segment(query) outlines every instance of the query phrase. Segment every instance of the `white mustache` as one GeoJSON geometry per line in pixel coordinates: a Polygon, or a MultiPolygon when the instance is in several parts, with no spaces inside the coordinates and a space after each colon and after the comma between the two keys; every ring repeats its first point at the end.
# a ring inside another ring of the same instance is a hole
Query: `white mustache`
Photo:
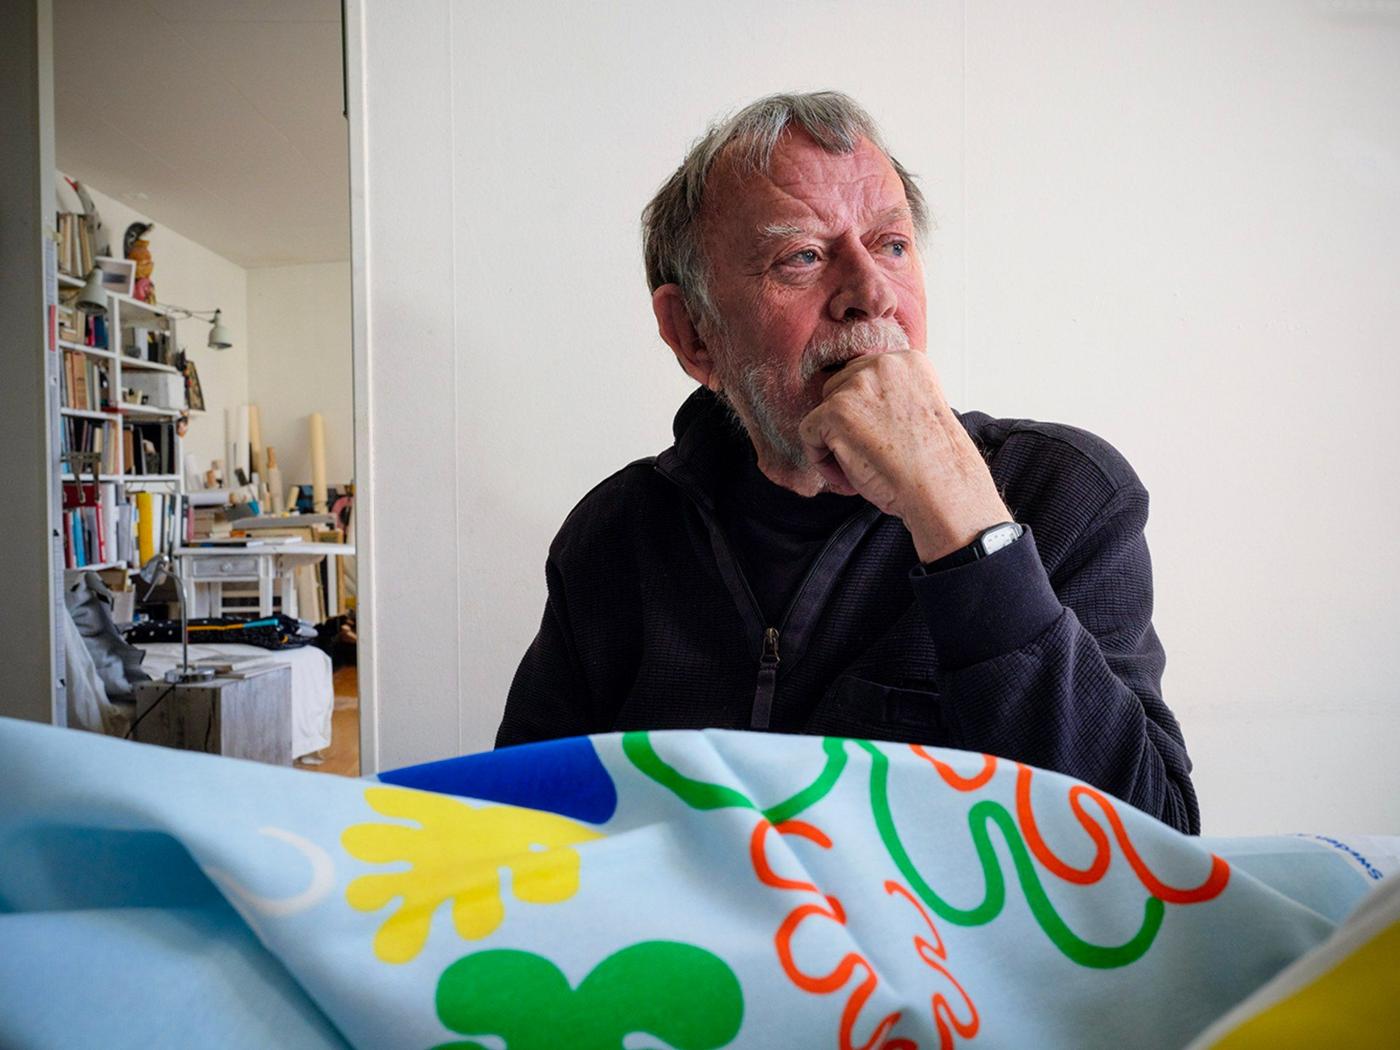
{"type": "Polygon", "coordinates": [[[888,320],[854,322],[838,330],[834,336],[811,341],[803,352],[801,375],[804,384],[823,369],[869,352],[905,351],[910,348],[907,334],[896,322],[888,320]]]}

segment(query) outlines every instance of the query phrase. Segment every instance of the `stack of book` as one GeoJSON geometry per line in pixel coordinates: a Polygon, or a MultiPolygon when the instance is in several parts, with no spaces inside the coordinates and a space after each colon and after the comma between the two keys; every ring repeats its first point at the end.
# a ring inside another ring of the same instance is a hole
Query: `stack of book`
{"type": "Polygon", "coordinates": [[[231,530],[231,525],[226,516],[225,508],[217,506],[194,506],[191,511],[192,519],[190,537],[192,544],[211,539],[229,537],[231,530]]]}
{"type": "Polygon", "coordinates": [[[84,344],[86,336],[86,314],[76,306],[77,289],[63,289],[60,294],[63,299],[56,307],[56,319],[59,339],[68,343],[84,344]]]}
{"type": "Polygon", "coordinates": [[[94,251],[89,227],[83,214],[61,211],[58,215],[58,232],[59,236],[58,257],[59,269],[69,275],[85,278],[93,267],[94,251]]]}

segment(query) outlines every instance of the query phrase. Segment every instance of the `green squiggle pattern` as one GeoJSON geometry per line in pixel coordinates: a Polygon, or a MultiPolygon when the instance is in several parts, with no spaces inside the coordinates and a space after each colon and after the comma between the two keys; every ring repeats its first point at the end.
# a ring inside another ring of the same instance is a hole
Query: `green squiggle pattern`
{"type": "Polygon", "coordinates": [[[1121,946],[1104,946],[1085,941],[1072,932],[1050,902],[1016,823],[1004,806],[992,800],[983,800],[973,805],[968,815],[969,828],[986,881],[986,893],[980,906],[961,910],[942,899],[925,881],[909,857],[898,834],[888,802],[888,757],[867,741],[857,742],[872,758],[871,789],[872,812],[882,841],[894,862],[921,900],[942,918],[957,925],[974,926],[988,923],[1000,913],[1005,903],[1005,883],[988,828],[994,823],[1000,830],[1012,854],[1017,876],[1033,917],[1055,946],[1075,963],[1092,968],[1117,968],[1137,961],[1151,946],[1164,920],[1165,904],[1151,895],[1145,900],[1143,924],[1135,935],[1121,946]]]}
{"type": "Polygon", "coordinates": [[[1017,878],[1035,921],[1059,951],[1074,962],[1089,968],[1115,968],[1134,963],[1149,950],[1164,920],[1165,902],[1150,895],[1144,903],[1143,923],[1135,935],[1122,945],[1098,945],[1080,938],[1065,924],[1047,895],[1013,816],[1000,804],[987,798],[974,804],[968,813],[968,826],[984,875],[986,891],[981,903],[964,909],[945,901],[928,884],[911,861],[899,835],[888,800],[889,758],[869,741],[824,737],[825,766],[814,780],[791,797],[763,810],[739,789],[689,778],[665,762],[656,752],[646,731],[623,734],[622,747],[629,760],[643,773],[695,809],[745,808],[756,811],[774,825],[793,818],[826,796],[843,774],[847,760],[845,745],[851,742],[868,753],[872,761],[870,787],[872,813],[878,833],[892,860],[920,899],[945,921],[968,927],[988,924],[1002,912],[1006,898],[1005,877],[993,846],[991,827],[999,829],[1011,853],[1017,878]]]}
{"type": "Polygon", "coordinates": [[[736,789],[687,777],[661,759],[651,743],[649,732],[626,732],[622,739],[623,752],[641,772],[678,796],[684,803],[699,811],[726,808],[744,808],[757,811],[771,823],[777,824],[794,817],[827,795],[841,776],[847,761],[843,739],[825,737],[821,743],[827,758],[823,768],[814,780],[791,797],[765,809],[760,809],[747,795],[736,789]]]}

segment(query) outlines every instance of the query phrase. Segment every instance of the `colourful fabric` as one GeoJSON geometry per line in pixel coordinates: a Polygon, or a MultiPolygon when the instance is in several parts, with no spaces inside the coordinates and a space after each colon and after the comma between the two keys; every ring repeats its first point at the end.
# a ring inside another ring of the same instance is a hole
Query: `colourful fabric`
{"type": "Polygon", "coordinates": [[[638,733],[550,742],[421,766],[371,781],[342,780],[0,719],[0,1045],[42,1048],[100,1046],[578,1048],[666,1045],[681,1050],[727,1047],[1180,1047],[1330,935],[1392,861],[1396,842],[1291,837],[1214,842],[1184,836],[1088,786],[1011,761],[910,745],[722,731],[638,733]]]}

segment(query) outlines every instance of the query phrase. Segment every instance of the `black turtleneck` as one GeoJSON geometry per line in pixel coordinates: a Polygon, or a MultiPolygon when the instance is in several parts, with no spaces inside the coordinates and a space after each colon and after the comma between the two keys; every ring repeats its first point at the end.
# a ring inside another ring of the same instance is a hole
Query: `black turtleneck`
{"type": "Polygon", "coordinates": [[[810,566],[837,528],[866,504],[863,498],[826,493],[807,498],[775,484],[759,470],[751,444],[746,443],[744,454],[729,458],[723,484],[717,494],[716,508],[722,528],[761,607],[765,625],[780,625],[790,602],[810,566]]]}

